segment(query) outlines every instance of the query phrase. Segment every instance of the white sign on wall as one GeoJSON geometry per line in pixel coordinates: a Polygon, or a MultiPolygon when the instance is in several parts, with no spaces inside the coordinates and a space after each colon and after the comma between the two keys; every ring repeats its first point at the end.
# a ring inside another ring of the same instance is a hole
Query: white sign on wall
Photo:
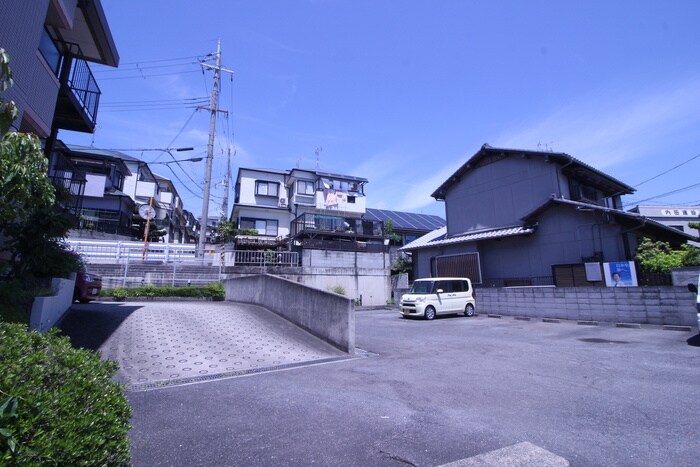
{"type": "Polygon", "coordinates": [[[700,216],[700,210],[696,209],[667,209],[662,209],[662,215],[668,217],[695,217],[700,216]]]}

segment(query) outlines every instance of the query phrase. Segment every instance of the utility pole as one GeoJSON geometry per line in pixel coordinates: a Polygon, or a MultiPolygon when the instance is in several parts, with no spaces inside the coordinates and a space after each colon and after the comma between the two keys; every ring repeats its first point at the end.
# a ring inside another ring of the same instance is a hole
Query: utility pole
{"type": "Polygon", "coordinates": [[[198,245],[198,254],[202,256],[204,255],[206,239],[211,182],[211,178],[214,148],[216,117],[218,111],[220,72],[223,71],[233,73],[233,71],[221,67],[221,56],[220,39],[217,43],[216,62],[214,66],[201,62],[201,66],[214,70],[214,80],[210,102],[210,107],[206,110],[210,110],[210,120],[209,137],[207,151],[206,166],[204,184],[204,192],[201,217],[200,226],[200,233],[198,245]]]}
{"type": "Polygon", "coordinates": [[[224,196],[222,204],[222,218],[226,219],[228,215],[229,184],[231,177],[231,156],[230,145],[228,149],[227,164],[227,169],[226,176],[223,182],[224,190],[224,196]]]}

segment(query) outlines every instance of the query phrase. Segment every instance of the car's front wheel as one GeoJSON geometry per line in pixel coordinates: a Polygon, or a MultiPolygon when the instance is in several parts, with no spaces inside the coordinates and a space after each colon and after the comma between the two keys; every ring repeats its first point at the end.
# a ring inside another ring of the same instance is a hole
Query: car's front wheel
{"type": "Polygon", "coordinates": [[[474,307],[472,304],[468,304],[465,306],[464,315],[466,317],[471,317],[474,315],[474,311],[475,311],[474,307]]]}
{"type": "Polygon", "coordinates": [[[432,320],[435,318],[436,314],[434,307],[430,306],[428,306],[425,310],[424,315],[427,320],[432,320]]]}

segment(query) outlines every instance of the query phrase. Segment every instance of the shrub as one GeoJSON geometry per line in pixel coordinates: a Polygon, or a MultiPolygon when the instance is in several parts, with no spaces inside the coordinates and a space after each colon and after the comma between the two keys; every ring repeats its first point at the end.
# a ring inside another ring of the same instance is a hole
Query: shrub
{"type": "Polygon", "coordinates": [[[329,287],[329,289],[330,291],[340,295],[345,295],[346,291],[344,287],[341,285],[334,285],[336,286],[329,287]]]}
{"type": "Polygon", "coordinates": [[[9,279],[7,280],[0,280],[0,322],[7,322],[29,324],[29,320],[34,299],[37,296],[51,295],[51,291],[46,281],[40,280],[29,280],[9,279]]]}
{"type": "Polygon", "coordinates": [[[131,411],[125,396],[123,386],[111,380],[118,368],[115,362],[100,360],[99,355],[93,351],[72,348],[68,338],[59,336],[56,330],[44,335],[26,330],[26,325],[0,323],[0,406],[2,413],[0,420],[0,465],[129,465],[130,459],[128,435],[131,411]]]}
{"type": "Polygon", "coordinates": [[[635,259],[639,262],[643,270],[647,271],[663,273],[668,272],[672,269],[687,266],[693,266],[700,265],[700,250],[696,247],[686,244],[682,245],[680,250],[673,250],[668,243],[659,241],[654,242],[647,238],[645,238],[638,247],[635,259]]]}
{"type": "Polygon", "coordinates": [[[219,301],[225,299],[225,291],[222,282],[217,282],[203,286],[169,287],[171,286],[157,287],[151,284],[139,287],[125,288],[103,289],[101,293],[102,296],[110,296],[118,300],[123,300],[128,297],[142,298],[163,297],[211,297],[214,301],[219,301]]]}

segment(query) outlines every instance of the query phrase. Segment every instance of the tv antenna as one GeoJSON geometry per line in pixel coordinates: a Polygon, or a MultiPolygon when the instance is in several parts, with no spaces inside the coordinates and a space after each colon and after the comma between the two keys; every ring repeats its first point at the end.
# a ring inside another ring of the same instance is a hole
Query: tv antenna
{"type": "Polygon", "coordinates": [[[316,170],[319,170],[320,168],[320,154],[323,149],[321,146],[319,146],[315,149],[316,161],[316,170]]]}

